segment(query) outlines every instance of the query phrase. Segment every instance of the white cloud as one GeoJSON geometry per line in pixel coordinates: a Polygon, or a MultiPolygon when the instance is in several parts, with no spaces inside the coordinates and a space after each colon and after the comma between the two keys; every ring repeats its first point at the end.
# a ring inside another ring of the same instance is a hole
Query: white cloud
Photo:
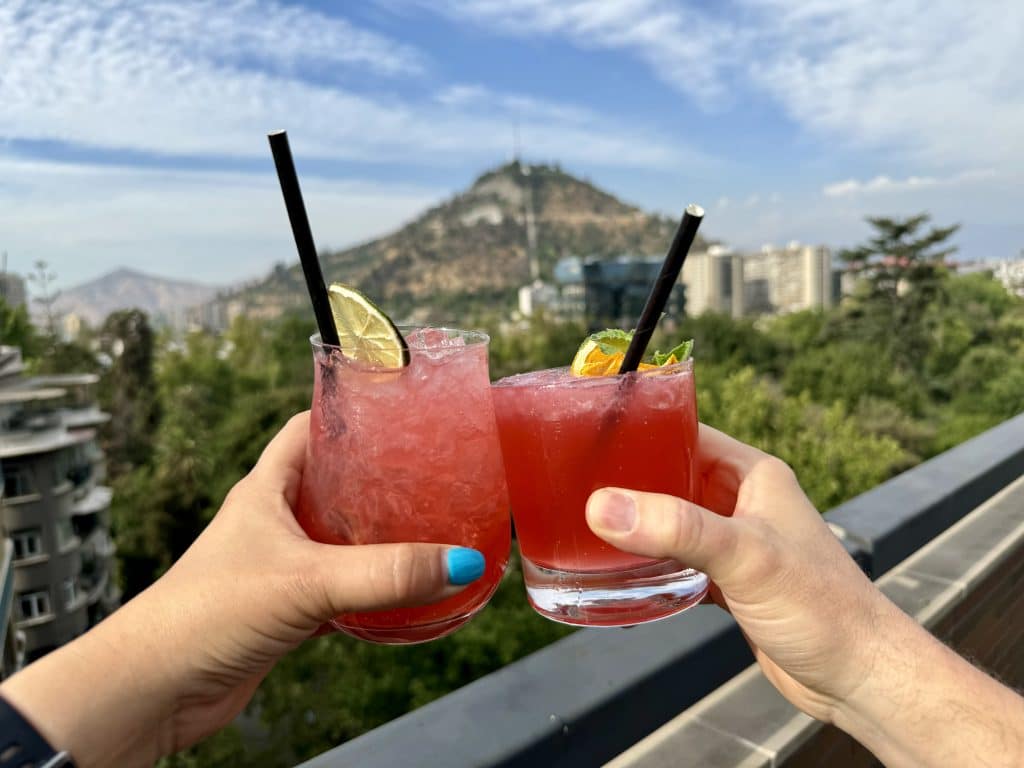
{"type": "Polygon", "coordinates": [[[341,19],[267,0],[199,0],[138,4],[121,0],[85,4],[67,0],[44,3],[16,0],[0,7],[0,105],[0,137],[68,142],[79,145],[173,155],[267,158],[265,131],[288,126],[297,155],[348,160],[443,164],[452,162],[491,163],[510,154],[515,119],[531,155],[573,163],[639,168],[662,167],[689,159],[674,139],[658,136],[648,129],[562,104],[553,104],[522,96],[494,94],[470,83],[421,99],[396,97],[376,89],[361,93],[366,73],[418,78],[425,57],[410,47],[358,29],[341,19]]]}
{"type": "Polygon", "coordinates": [[[583,49],[622,49],[630,51],[647,63],[663,78],[709,107],[727,98],[727,88],[720,75],[729,53],[740,47],[750,34],[739,28],[721,23],[703,11],[660,0],[408,0],[414,4],[463,20],[467,19],[511,35],[530,38],[539,35],[565,37],[583,49]]]}
{"type": "Polygon", "coordinates": [[[967,171],[944,177],[926,176],[910,176],[903,179],[894,179],[886,175],[879,175],[864,182],[854,179],[849,179],[827,185],[821,190],[826,197],[841,197],[850,195],[919,190],[938,187],[955,187],[992,179],[998,174],[988,168],[979,170],[967,171]]]}
{"type": "Polygon", "coordinates": [[[796,121],[819,135],[854,145],[890,149],[939,171],[1011,162],[1024,167],[1024,34],[1024,3],[1014,0],[967,4],[954,0],[891,0],[885,3],[839,0],[736,0],[727,7],[674,3],[664,0],[449,0],[439,3],[421,1],[422,5],[512,36],[560,36],[582,49],[621,50],[648,64],[659,77],[707,109],[734,101],[750,90],[769,95],[796,121]]]}
{"type": "MultiPolygon", "coordinates": [[[[119,266],[130,266],[163,275],[221,283],[233,283],[263,274],[275,262],[292,263],[297,260],[279,187],[273,174],[191,172],[35,162],[0,157],[0,228],[12,271],[27,272],[35,259],[46,259],[58,274],[63,287],[119,266]]],[[[337,181],[313,177],[303,179],[303,192],[318,248],[340,248],[379,235],[437,202],[446,189],[360,180],[337,181]]]]}
{"type": "Polygon", "coordinates": [[[775,53],[750,64],[750,80],[770,93],[794,118],[817,132],[865,146],[890,147],[913,160],[940,170],[1010,162],[1024,165],[1024,148],[1018,140],[1024,129],[1024,4],[1011,0],[966,4],[952,0],[893,0],[884,4],[829,0],[800,4],[779,0],[756,0],[755,5],[772,23],[769,33],[775,53]]]}

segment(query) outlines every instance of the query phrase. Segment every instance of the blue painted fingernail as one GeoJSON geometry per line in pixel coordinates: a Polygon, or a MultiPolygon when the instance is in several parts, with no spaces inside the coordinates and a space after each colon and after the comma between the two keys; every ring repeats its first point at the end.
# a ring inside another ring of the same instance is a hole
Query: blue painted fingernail
{"type": "Polygon", "coordinates": [[[451,585],[466,585],[478,579],[483,575],[485,567],[485,559],[482,553],[472,548],[456,547],[448,550],[446,556],[448,580],[451,585]]]}

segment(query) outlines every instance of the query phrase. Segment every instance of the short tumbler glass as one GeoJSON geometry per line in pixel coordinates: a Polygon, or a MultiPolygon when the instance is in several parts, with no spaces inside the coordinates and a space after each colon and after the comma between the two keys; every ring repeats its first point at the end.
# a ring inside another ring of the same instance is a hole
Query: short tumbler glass
{"type": "Polygon", "coordinates": [[[517,538],[520,547],[527,595],[537,612],[557,622],[587,626],[628,626],[671,616],[699,602],[707,592],[708,576],[671,560],[639,557],[610,546],[590,531],[584,515],[588,496],[597,488],[611,486],[669,494],[692,500],[694,496],[694,459],[698,427],[692,359],[653,370],[606,377],[576,377],[564,368],[525,373],[500,380],[492,386],[517,538]]]}

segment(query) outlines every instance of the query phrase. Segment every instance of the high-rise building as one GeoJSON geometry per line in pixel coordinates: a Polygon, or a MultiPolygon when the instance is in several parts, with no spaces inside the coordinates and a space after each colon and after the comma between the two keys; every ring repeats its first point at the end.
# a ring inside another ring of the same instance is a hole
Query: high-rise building
{"type": "Polygon", "coordinates": [[[25,659],[31,661],[76,637],[117,607],[120,595],[113,578],[112,559],[115,549],[109,534],[111,490],[105,485],[105,458],[97,443],[96,428],[110,418],[96,406],[93,390],[98,378],[91,374],[30,377],[24,375],[19,349],[0,346],[0,470],[3,476],[3,495],[0,499],[0,525],[12,544],[12,620],[15,631],[23,635],[25,659]]]}
{"type": "Polygon", "coordinates": [[[731,313],[736,316],[743,315],[743,292],[737,289],[743,284],[744,272],[741,257],[730,249],[720,245],[712,245],[707,250],[691,253],[684,264],[680,279],[685,287],[686,314],[694,316],[709,312],[731,313]]]}
{"type": "Polygon", "coordinates": [[[691,254],[685,263],[681,279],[686,287],[686,313],[694,316],[709,311],[728,313],[735,317],[746,315],[787,313],[812,308],[831,307],[836,299],[831,254],[824,246],[803,246],[795,242],[783,248],[765,246],[759,253],[741,254],[721,246],[712,246],[705,251],[691,254]]]}
{"type": "MultiPolygon", "coordinates": [[[[624,255],[610,260],[593,260],[582,264],[585,301],[585,317],[589,330],[594,331],[609,328],[631,328],[635,326],[663,265],[663,257],[637,257],[624,255]]],[[[666,318],[677,318],[681,315],[684,302],[682,286],[676,285],[665,308],[666,318]]]]}

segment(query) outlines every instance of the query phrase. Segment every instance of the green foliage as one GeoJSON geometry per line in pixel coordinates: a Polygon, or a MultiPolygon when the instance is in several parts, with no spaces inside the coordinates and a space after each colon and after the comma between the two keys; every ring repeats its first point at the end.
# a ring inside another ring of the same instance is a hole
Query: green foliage
{"type": "Polygon", "coordinates": [[[99,333],[99,346],[112,362],[100,384],[100,397],[112,416],[105,432],[105,445],[111,476],[115,478],[130,470],[132,466],[148,464],[153,448],[153,432],[159,419],[159,415],[154,368],[155,340],[153,331],[144,312],[137,309],[115,312],[106,319],[99,333]]]}
{"type": "Polygon", "coordinates": [[[698,365],[708,362],[737,368],[751,366],[762,372],[772,371],[779,359],[780,347],[773,337],[758,329],[753,320],[745,318],[735,319],[725,314],[707,312],[697,317],[684,319],[678,330],[673,332],[666,338],[663,332],[656,334],[651,346],[661,347],[674,345],[681,337],[694,339],[693,354],[698,365]]]}
{"type": "Polygon", "coordinates": [[[31,323],[26,306],[12,307],[0,297],[0,344],[22,348],[23,357],[30,359],[37,354],[40,342],[37,332],[31,323]]]}
{"type": "Polygon", "coordinates": [[[906,453],[893,438],[868,433],[840,401],[826,407],[813,402],[806,392],[795,398],[784,395],[768,381],[760,378],[750,366],[730,373],[706,365],[698,379],[698,398],[701,420],[786,461],[793,467],[810,499],[821,509],[827,509],[878,484],[908,463],[906,453]]]}
{"type": "Polygon", "coordinates": [[[552,367],[568,366],[580,344],[587,334],[585,326],[581,323],[567,322],[549,322],[542,313],[532,316],[525,324],[505,328],[502,323],[492,320],[485,324],[491,334],[490,353],[490,376],[494,379],[526,371],[552,367]]]}
{"type": "MultiPolygon", "coordinates": [[[[241,319],[223,339],[204,333],[191,333],[182,344],[168,345],[147,375],[143,357],[129,354],[129,343],[107,377],[112,392],[122,376],[131,382],[149,379],[149,385],[125,384],[126,390],[137,397],[148,392],[156,397],[160,405],[160,422],[145,433],[145,451],[134,447],[129,455],[135,457],[133,470],[116,477],[112,516],[121,556],[125,595],[129,597],[147,586],[180,556],[215,513],[231,486],[254,466],[264,446],[292,414],[308,407],[311,395],[311,356],[308,340],[311,329],[294,315],[267,325],[241,319]],[[136,360],[121,373],[118,365],[122,360],[136,360]]],[[[109,399],[111,410],[117,401],[109,399]]]]}
{"type": "Polygon", "coordinates": [[[871,217],[867,219],[875,231],[865,244],[840,253],[851,273],[862,276],[864,288],[850,307],[849,320],[851,326],[856,326],[864,339],[889,352],[893,363],[898,367],[920,371],[932,330],[929,319],[934,317],[934,308],[948,306],[946,258],[957,250],[947,244],[960,225],[923,229],[931,217],[924,213],[906,219],[871,217]]]}

